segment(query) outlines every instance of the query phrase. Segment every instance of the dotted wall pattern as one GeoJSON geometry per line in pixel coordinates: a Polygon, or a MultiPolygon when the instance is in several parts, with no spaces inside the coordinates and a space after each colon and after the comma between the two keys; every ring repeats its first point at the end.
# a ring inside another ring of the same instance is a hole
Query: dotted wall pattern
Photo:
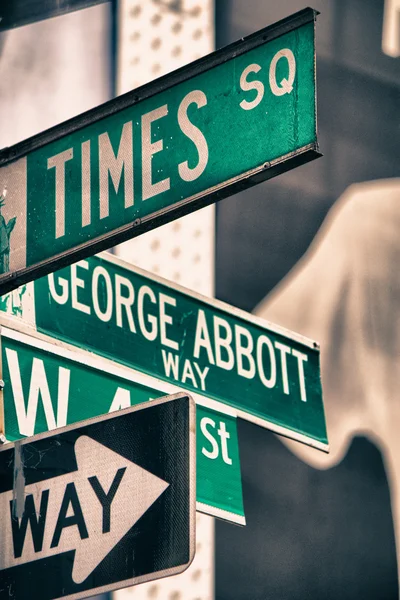
{"type": "MultiPolygon", "coordinates": [[[[119,5],[119,25],[117,90],[118,94],[124,93],[211,52],[214,48],[214,0],[120,0],[119,5]]],[[[214,236],[215,208],[211,206],[156,229],[118,246],[115,250],[116,255],[136,265],[205,295],[212,296],[214,291],[214,236]]],[[[113,600],[212,600],[214,596],[214,519],[196,512],[196,554],[192,565],[180,575],[118,591],[113,594],[113,600]]]]}

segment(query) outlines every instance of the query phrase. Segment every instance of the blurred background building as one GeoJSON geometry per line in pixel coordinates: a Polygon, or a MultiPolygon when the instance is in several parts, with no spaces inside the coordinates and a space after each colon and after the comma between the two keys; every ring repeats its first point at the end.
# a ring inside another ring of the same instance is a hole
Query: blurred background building
{"type": "MultiPolygon", "coordinates": [[[[239,420],[239,432],[246,528],[216,521],[198,516],[197,555],[192,567],[181,576],[114,593],[118,600],[145,598],[151,600],[251,600],[324,598],[391,600],[399,597],[398,574],[400,562],[400,425],[399,408],[400,292],[398,272],[400,241],[400,6],[399,0],[315,0],[313,7],[321,12],[317,22],[317,63],[319,138],[324,157],[225,200],[217,205],[129,242],[115,250],[122,257],[207,295],[211,295],[312,337],[321,343],[322,379],[331,455],[325,456],[278,437],[254,425],[239,420]]],[[[0,148],[10,145],[90,108],[304,8],[298,0],[136,0],[112,0],[79,10],[0,33],[0,148]]]]}
{"type": "MultiPolygon", "coordinates": [[[[398,533],[398,466],[400,462],[397,428],[391,433],[389,424],[397,423],[398,389],[398,324],[400,315],[396,255],[400,242],[397,213],[400,197],[400,154],[400,4],[381,0],[325,0],[312,3],[321,13],[317,20],[317,73],[319,136],[323,158],[292,171],[217,205],[216,265],[216,296],[256,312],[263,316],[318,340],[321,344],[322,380],[331,456],[317,456],[296,444],[289,444],[239,419],[239,436],[247,527],[242,531],[216,523],[216,597],[221,600],[335,598],[398,598],[398,571],[400,540],[398,533]],[[311,250],[295,268],[315,236],[331,206],[336,205],[311,250]]],[[[224,44],[304,7],[300,1],[266,2],[230,0],[217,3],[217,44],[224,44]]]]}

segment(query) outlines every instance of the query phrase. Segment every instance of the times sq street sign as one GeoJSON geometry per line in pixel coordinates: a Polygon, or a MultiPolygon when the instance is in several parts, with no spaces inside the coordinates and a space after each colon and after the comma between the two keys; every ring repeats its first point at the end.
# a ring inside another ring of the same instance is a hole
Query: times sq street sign
{"type": "Polygon", "coordinates": [[[308,8],[169,74],[18,144],[0,151],[0,295],[25,283],[230,195],[320,156],[318,149],[316,114],[315,32],[316,11],[308,8]]]}

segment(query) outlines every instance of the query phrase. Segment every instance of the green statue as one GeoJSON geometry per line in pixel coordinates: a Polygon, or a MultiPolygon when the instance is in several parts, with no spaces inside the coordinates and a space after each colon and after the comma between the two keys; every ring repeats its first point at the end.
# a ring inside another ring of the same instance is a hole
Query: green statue
{"type": "Polygon", "coordinates": [[[5,196],[0,194],[0,274],[7,273],[9,270],[10,236],[15,225],[16,221],[16,217],[11,218],[7,224],[4,217],[1,213],[1,209],[5,203],[5,196]]]}

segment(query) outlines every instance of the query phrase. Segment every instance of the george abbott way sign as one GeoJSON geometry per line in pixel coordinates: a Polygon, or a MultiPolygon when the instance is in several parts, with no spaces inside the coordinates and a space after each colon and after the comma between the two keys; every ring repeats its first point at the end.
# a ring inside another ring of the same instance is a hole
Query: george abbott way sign
{"type": "Polygon", "coordinates": [[[224,412],[229,405],[242,418],[323,450],[328,450],[320,377],[319,348],[317,343],[219,301],[205,297],[133,266],[107,253],[77,263],[17,290],[0,300],[0,309],[19,314],[26,323],[40,332],[93,351],[147,374],[175,385],[175,391],[183,388],[191,391],[196,399],[213,399],[224,412]]]}
{"type": "Polygon", "coordinates": [[[316,11],[305,9],[298,13],[170,74],[30,139],[0,152],[0,296],[24,283],[232,194],[319,156],[316,129],[316,101],[314,32],[316,11]]]}
{"type": "Polygon", "coordinates": [[[195,404],[188,394],[178,394],[97,418],[18,442],[4,445],[0,450],[0,600],[28,598],[46,600],[61,598],[77,599],[182,572],[189,566],[194,556],[195,538],[195,404]]]}
{"type": "MultiPolygon", "coordinates": [[[[101,357],[77,349],[64,343],[40,334],[18,322],[2,317],[1,321],[19,330],[1,327],[1,358],[4,389],[0,394],[0,407],[3,399],[5,418],[5,433],[8,440],[12,441],[135,405],[168,394],[177,393],[178,387],[119,365],[101,357]]],[[[196,418],[196,478],[196,507],[198,511],[245,526],[236,417],[235,411],[212,401],[194,394],[197,403],[196,418]]]]}

